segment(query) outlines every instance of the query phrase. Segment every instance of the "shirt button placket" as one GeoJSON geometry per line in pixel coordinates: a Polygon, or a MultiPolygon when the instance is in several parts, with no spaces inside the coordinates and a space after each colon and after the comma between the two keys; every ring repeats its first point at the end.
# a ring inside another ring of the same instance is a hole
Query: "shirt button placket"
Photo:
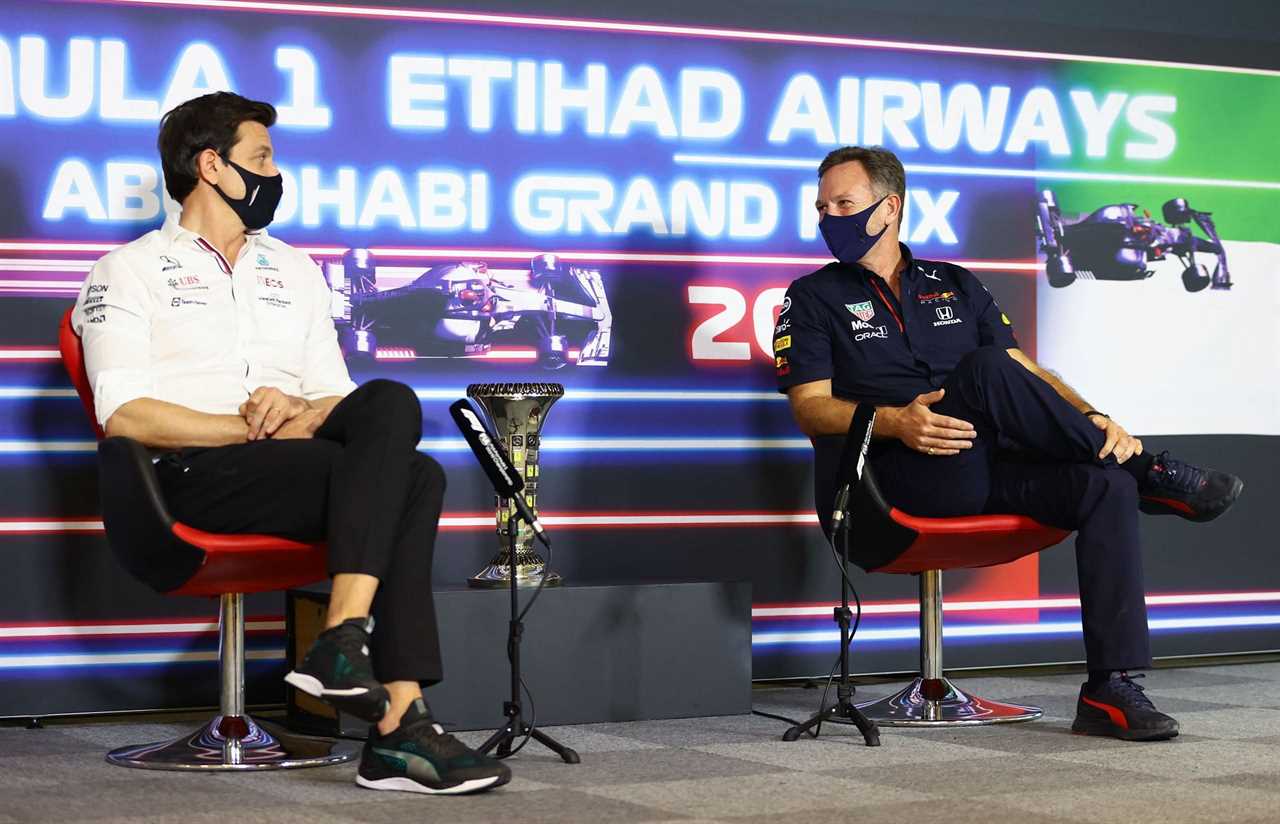
{"type": "Polygon", "coordinates": [[[236,343],[235,356],[243,363],[244,373],[243,385],[247,394],[255,390],[255,368],[249,356],[250,344],[248,338],[252,335],[253,327],[251,314],[254,285],[243,266],[239,265],[248,255],[242,255],[233,270],[232,277],[236,324],[236,343]]]}

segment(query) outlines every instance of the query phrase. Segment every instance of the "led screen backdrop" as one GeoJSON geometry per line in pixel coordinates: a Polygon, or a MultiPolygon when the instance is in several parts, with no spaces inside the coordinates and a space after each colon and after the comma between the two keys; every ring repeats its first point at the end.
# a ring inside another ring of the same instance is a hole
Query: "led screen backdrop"
{"type": "MultiPolygon", "coordinates": [[[[377,8],[125,2],[28,4],[0,24],[0,178],[10,206],[0,213],[0,450],[0,556],[8,573],[0,583],[0,715],[199,703],[211,696],[212,606],[151,595],[114,566],[97,522],[93,437],[55,357],[55,324],[98,255],[157,226],[168,208],[153,145],[160,113],[191,96],[222,88],[275,103],[281,116],[273,134],[286,194],[271,230],[321,262],[333,292],[332,312],[354,378],[399,378],[419,391],[426,420],[422,447],[446,464],[451,480],[437,570],[441,585],[457,585],[493,552],[491,498],[443,410],[471,381],[559,380],[568,390],[544,429],[540,499],[564,546],[557,560],[569,580],[729,577],[754,581],[757,677],[825,673],[834,637],[828,600],[835,585],[810,502],[809,448],[772,383],[770,339],[786,284],[829,260],[815,227],[816,162],[838,144],[885,144],[906,161],[909,179],[904,235],[918,256],[959,261],[981,275],[1012,320],[1022,345],[1136,432],[1153,435],[1280,435],[1276,317],[1280,304],[1280,160],[1273,148],[1280,79],[1275,73],[777,34],[377,8]]],[[[948,576],[956,665],[1079,659],[1069,548],[1007,567],[948,576]]],[[[1152,604],[1160,654],[1274,647],[1276,587],[1248,573],[1249,530],[1211,532],[1226,570],[1190,585],[1171,572],[1152,604]]],[[[915,641],[911,579],[862,576],[869,607],[858,641],[861,671],[910,668],[915,641]]],[[[282,640],[279,598],[262,597],[250,629],[257,697],[277,697],[282,640]]]]}

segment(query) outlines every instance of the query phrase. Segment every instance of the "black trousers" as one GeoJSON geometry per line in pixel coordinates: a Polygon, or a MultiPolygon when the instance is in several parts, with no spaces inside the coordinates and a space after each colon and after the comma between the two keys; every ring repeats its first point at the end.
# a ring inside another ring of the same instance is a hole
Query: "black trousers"
{"type": "Polygon", "coordinates": [[[395,381],[372,380],[338,403],[312,439],[265,440],[214,448],[188,448],[161,458],[156,467],[170,513],[185,524],[210,532],[273,534],[296,540],[327,540],[330,574],[363,573],[380,579],[372,610],[376,624],[370,649],[376,676],[383,682],[407,680],[429,685],[443,678],[431,576],[435,540],[445,489],[445,473],[436,461],[416,451],[421,437],[421,405],[412,389],[395,381]]]}
{"type": "Polygon", "coordinates": [[[978,430],[974,447],[955,456],[928,456],[897,441],[877,443],[871,459],[881,490],[894,505],[916,516],[942,517],[992,513],[1024,514],[1050,526],[1076,530],[1077,568],[1086,656],[1090,669],[1136,669],[1151,665],[1138,521],[1137,480],[1110,457],[1097,459],[1106,435],[1047,384],[997,347],[983,347],[966,356],[944,383],[944,399],[930,408],[935,412],[969,421],[978,430]]]}

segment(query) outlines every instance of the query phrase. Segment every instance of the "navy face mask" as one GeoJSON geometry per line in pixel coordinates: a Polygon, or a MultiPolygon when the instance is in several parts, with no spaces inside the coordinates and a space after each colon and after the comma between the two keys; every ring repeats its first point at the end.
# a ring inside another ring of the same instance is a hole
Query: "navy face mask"
{"type": "Polygon", "coordinates": [[[843,263],[856,263],[866,255],[887,229],[887,225],[876,235],[868,235],[867,226],[872,213],[887,197],[852,215],[839,216],[828,213],[819,221],[819,229],[830,251],[837,260],[843,263]]]}
{"type": "Polygon", "coordinates": [[[283,179],[281,174],[270,177],[259,175],[227,159],[223,160],[238,172],[245,184],[245,195],[241,198],[232,198],[214,183],[213,187],[240,219],[248,231],[257,231],[270,224],[283,193],[283,179]]]}

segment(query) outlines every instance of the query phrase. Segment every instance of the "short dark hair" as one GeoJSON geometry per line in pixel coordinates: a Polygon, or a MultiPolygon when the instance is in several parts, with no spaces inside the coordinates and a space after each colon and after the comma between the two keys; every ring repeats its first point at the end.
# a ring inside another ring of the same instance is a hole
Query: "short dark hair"
{"type": "Polygon", "coordinates": [[[881,195],[896,194],[905,200],[905,170],[900,160],[890,151],[881,147],[847,146],[830,151],[818,167],[818,179],[835,166],[854,161],[859,162],[866,171],[877,194],[881,195]]]}
{"type": "Polygon", "coordinates": [[[165,114],[161,122],[157,144],[161,159],[166,189],[171,197],[180,204],[195,188],[199,179],[195,172],[196,157],[206,149],[212,149],[225,159],[237,142],[237,131],[241,123],[252,120],[270,128],[277,120],[276,110],[271,104],[252,100],[231,92],[214,92],[190,100],[177,106],[165,114]]]}

